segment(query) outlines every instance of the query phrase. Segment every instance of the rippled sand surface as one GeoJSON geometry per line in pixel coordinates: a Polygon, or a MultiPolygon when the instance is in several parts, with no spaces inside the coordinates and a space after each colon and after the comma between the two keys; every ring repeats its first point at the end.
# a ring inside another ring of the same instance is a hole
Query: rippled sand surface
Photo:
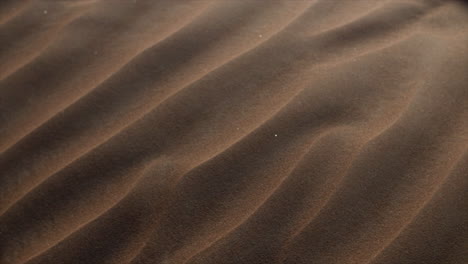
{"type": "Polygon", "coordinates": [[[171,0],[1,0],[0,5],[0,264],[11,264],[407,264],[468,264],[468,2],[451,0],[171,0]]]}

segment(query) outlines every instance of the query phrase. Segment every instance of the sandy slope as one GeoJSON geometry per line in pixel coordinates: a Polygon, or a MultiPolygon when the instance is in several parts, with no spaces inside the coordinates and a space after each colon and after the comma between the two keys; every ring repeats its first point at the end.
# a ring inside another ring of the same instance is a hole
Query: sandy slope
{"type": "Polygon", "coordinates": [[[110,263],[265,264],[337,263],[376,264],[468,263],[468,3],[463,1],[421,0],[157,0],[0,0],[0,264],[110,263]]]}

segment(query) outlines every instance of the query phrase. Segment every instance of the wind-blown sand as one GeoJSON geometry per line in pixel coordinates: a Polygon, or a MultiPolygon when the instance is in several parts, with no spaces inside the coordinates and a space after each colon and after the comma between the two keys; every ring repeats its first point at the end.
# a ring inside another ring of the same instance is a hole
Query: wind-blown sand
{"type": "Polygon", "coordinates": [[[461,1],[423,0],[209,0],[113,0],[68,1],[62,0],[4,0],[0,2],[0,264],[86,264],[90,263],[169,264],[305,264],[468,264],[468,3],[461,1]]]}

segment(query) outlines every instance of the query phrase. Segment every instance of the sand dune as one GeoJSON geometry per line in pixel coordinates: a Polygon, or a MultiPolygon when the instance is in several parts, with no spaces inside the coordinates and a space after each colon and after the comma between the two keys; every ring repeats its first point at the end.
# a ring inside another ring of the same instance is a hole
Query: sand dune
{"type": "Polygon", "coordinates": [[[263,263],[450,264],[468,263],[468,4],[463,1],[421,0],[283,0],[177,0],[173,1],[131,0],[106,1],[6,0],[0,2],[0,264],[82,263],[178,263],[182,264],[263,263]]]}

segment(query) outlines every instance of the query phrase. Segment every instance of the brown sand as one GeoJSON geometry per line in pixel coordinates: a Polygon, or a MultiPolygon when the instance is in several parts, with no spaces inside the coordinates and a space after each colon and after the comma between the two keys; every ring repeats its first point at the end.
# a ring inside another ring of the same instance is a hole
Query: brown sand
{"type": "Polygon", "coordinates": [[[320,264],[468,264],[468,3],[463,1],[423,0],[193,0],[67,0],[1,0],[0,5],[0,264],[132,263],[191,264],[253,263],[320,264]]]}

